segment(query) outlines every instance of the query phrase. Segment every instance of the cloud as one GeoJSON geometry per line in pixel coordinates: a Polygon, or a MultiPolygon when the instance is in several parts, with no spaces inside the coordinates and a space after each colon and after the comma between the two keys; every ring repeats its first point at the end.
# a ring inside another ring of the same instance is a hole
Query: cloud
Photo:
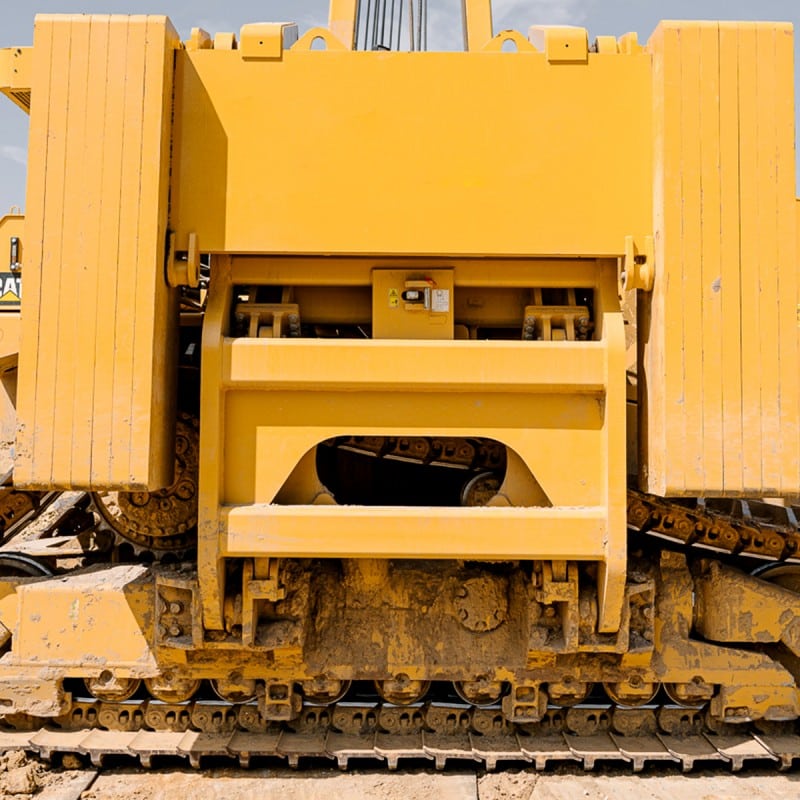
{"type": "Polygon", "coordinates": [[[13,145],[0,145],[0,156],[19,164],[26,166],[27,164],[27,152],[25,148],[13,145]]]}
{"type": "Polygon", "coordinates": [[[496,31],[511,27],[517,29],[524,33],[531,24],[552,24],[579,25],[586,20],[589,6],[593,5],[596,0],[493,0],[493,14],[496,31]]]}

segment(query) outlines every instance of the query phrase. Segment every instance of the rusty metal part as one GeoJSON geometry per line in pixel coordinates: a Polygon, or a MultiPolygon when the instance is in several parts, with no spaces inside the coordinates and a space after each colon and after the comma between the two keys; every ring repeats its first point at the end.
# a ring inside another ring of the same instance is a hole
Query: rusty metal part
{"type": "Polygon", "coordinates": [[[17,490],[11,487],[3,487],[0,491],[0,544],[5,544],[20,530],[43,512],[58,496],[59,492],[46,492],[24,491],[17,490]]]}
{"type": "Polygon", "coordinates": [[[153,492],[100,492],[92,494],[92,508],[97,514],[100,529],[110,530],[141,548],[157,551],[186,550],[194,540],[197,518],[197,489],[199,454],[198,423],[197,418],[182,412],[177,419],[174,481],[167,488],[153,492]]]}
{"type": "Polygon", "coordinates": [[[346,450],[364,455],[423,464],[432,464],[454,468],[481,471],[492,470],[501,471],[505,468],[506,454],[504,445],[493,440],[452,437],[392,437],[370,436],[347,436],[325,441],[322,445],[346,450]]]}
{"type": "Polygon", "coordinates": [[[800,559],[800,530],[798,526],[799,507],[774,505],[737,499],[713,501],[701,499],[686,501],[669,500],[629,489],[627,510],[628,524],[644,533],[667,538],[686,545],[706,548],[725,553],[755,557],[772,561],[794,561],[800,559]]]}

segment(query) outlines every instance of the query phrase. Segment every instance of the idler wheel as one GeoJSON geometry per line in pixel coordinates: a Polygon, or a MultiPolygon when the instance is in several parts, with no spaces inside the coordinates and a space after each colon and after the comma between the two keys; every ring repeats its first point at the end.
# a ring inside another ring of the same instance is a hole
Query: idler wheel
{"type": "Polygon", "coordinates": [[[330,705],[338,702],[346,696],[351,686],[351,681],[346,681],[321,678],[322,677],[311,680],[302,681],[301,685],[305,699],[311,703],[321,705],[330,705]]]}
{"type": "Polygon", "coordinates": [[[753,575],[761,579],[792,591],[800,593],[800,565],[794,564],[789,564],[779,563],[777,564],[770,564],[762,566],[753,571],[753,575]]]}
{"type": "Polygon", "coordinates": [[[103,671],[99,676],[85,679],[84,683],[89,693],[99,700],[109,702],[122,702],[131,698],[138,691],[142,680],[130,678],[115,678],[111,672],[103,671]]]}
{"type": "Polygon", "coordinates": [[[464,485],[461,491],[461,505],[467,507],[479,507],[486,506],[499,491],[502,482],[496,473],[489,471],[479,473],[467,481],[464,485]]]}
{"type": "Polygon", "coordinates": [[[47,564],[33,557],[18,553],[12,552],[3,552],[0,556],[0,574],[4,577],[49,577],[53,575],[53,571],[47,564]]]}
{"type": "Polygon", "coordinates": [[[479,707],[484,707],[496,704],[500,699],[504,692],[504,684],[499,681],[491,681],[485,678],[472,681],[453,682],[453,687],[457,695],[466,703],[479,707]]]}
{"type": "Polygon", "coordinates": [[[154,698],[166,703],[182,703],[191,699],[200,687],[201,681],[175,677],[169,674],[153,678],[145,679],[144,683],[147,690],[154,698]]]}
{"type": "Polygon", "coordinates": [[[99,516],[101,524],[141,548],[157,551],[170,551],[185,549],[193,544],[197,520],[197,492],[199,449],[198,423],[196,418],[182,412],[176,421],[175,467],[173,483],[169,487],[153,492],[104,492],[92,494],[93,507],[99,516]]]}
{"type": "Polygon", "coordinates": [[[248,703],[256,698],[256,681],[252,679],[234,678],[233,676],[225,679],[218,679],[210,681],[212,689],[221,700],[234,704],[248,703]]]}
{"type": "Polygon", "coordinates": [[[382,681],[375,681],[376,690],[380,697],[388,703],[395,705],[409,705],[420,701],[427,693],[430,687],[430,681],[412,680],[406,675],[401,673],[390,679],[382,681]]]}

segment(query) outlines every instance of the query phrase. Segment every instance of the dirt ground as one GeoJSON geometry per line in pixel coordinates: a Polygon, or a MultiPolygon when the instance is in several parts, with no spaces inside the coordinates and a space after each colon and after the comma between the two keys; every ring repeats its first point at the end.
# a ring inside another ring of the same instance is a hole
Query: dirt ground
{"type": "Polygon", "coordinates": [[[734,775],[722,769],[685,775],[665,769],[638,775],[617,769],[586,774],[574,767],[560,767],[547,772],[513,769],[487,774],[475,771],[441,772],[418,770],[409,772],[316,770],[262,769],[247,771],[230,768],[197,771],[186,768],[147,771],[133,766],[97,771],[67,760],[67,766],[82,767],[77,769],[53,769],[19,751],[0,756],[0,798],[11,800],[179,800],[186,797],[207,800],[263,800],[268,797],[283,800],[313,800],[330,797],[351,800],[550,800],[723,800],[794,800],[800,796],[800,772],[783,774],[770,770],[752,770],[734,775]]]}

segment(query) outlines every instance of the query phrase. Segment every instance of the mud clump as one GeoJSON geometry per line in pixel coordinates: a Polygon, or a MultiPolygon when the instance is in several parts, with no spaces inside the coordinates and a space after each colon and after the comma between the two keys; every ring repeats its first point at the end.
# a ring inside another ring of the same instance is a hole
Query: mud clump
{"type": "Polygon", "coordinates": [[[23,800],[34,795],[43,784],[44,767],[36,761],[29,759],[24,751],[16,750],[0,755],[0,798],[15,798],[19,800],[23,800]]]}

